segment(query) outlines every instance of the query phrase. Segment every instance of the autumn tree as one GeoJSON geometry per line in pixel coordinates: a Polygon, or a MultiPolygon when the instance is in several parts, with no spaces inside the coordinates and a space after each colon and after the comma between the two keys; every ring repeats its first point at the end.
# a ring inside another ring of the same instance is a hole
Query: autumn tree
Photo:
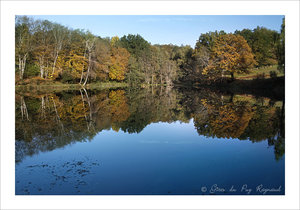
{"type": "Polygon", "coordinates": [[[74,79],[78,79],[81,78],[81,73],[86,69],[88,65],[88,61],[86,57],[84,56],[82,52],[79,52],[75,50],[72,50],[69,54],[67,63],[69,68],[70,68],[71,74],[74,79]]]}
{"type": "Polygon", "coordinates": [[[129,53],[125,48],[117,48],[113,47],[112,50],[110,61],[109,74],[110,79],[113,80],[121,81],[125,79],[125,75],[127,70],[128,62],[130,54],[129,53]]]}
{"type": "Polygon", "coordinates": [[[241,72],[245,72],[255,64],[254,56],[253,55],[251,49],[247,43],[247,42],[242,36],[238,35],[230,34],[225,34],[227,35],[222,35],[217,38],[213,47],[212,50],[210,63],[207,68],[204,69],[203,74],[213,73],[218,75],[221,74],[223,78],[226,73],[231,75],[231,78],[234,79],[234,73],[241,72]]]}
{"type": "Polygon", "coordinates": [[[163,84],[169,86],[177,82],[213,82],[222,76],[229,75],[233,78],[236,72],[245,72],[254,65],[263,66],[279,64],[278,68],[284,68],[284,22],[280,35],[275,31],[260,27],[253,30],[245,29],[234,34],[227,34],[223,31],[208,32],[200,35],[196,43],[195,49],[189,46],[167,44],[161,45],[157,44],[153,45],[147,41],[139,34],[135,35],[129,34],[120,38],[117,36],[104,38],[98,37],[87,31],[69,28],[46,20],[34,20],[25,16],[17,16],[15,24],[15,41],[16,45],[15,52],[16,70],[19,79],[28,78],[33,78],[40,75],[40,81],[49,78],[65,83],[76,82],[85,85],[89,82],[114,80],[121,81],[134,85],[146,84],[151,85],[163,84]]]}
{"type": "Polygon", "coordinates": [[[111,59],[111,49],[110,40],[101,38],[98,38],[95,44],[95,61],[96,59],[95,66],[96,78],[101,81],[105,81],[109,79],[109,70],[111,59]]]}
{"type": "Polygon", "coordinates": [[[118,36],[114,36],[113,38],[112,36],[110,43],[112,47],[116,47],[119,46],[120,42],[120,40],[118,36]]]}

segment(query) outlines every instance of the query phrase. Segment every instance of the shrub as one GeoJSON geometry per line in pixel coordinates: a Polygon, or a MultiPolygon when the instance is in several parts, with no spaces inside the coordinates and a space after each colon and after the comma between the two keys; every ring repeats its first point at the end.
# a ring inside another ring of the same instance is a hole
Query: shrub
{"type": "Polygon", "coordinates": [[[24,72],[24,78],[28,78],[38,76],[40,73],[39,67],[37,65],[33,64],[28,64],[27,63],[26,68],[24,72]]]}
{"type": "Polygon", "coordinates": [[[62,77],[61,82],[64,83],[72,83],[72,82],[74,79],[72,76],[71,72],[68,70],[66,70],[62,72],[61,79],[62,77]]]}
{"type": "Polygon", "coordinates": [[[265,79],[265,73],[260,73],[256,75],[256,79],[265,79]]]}
{"type": "Polygon", "coordinates": [[[272,78],[276,78],[277,76],[277,72],[275,71],[270,71],[270,77],[272,78]]]}

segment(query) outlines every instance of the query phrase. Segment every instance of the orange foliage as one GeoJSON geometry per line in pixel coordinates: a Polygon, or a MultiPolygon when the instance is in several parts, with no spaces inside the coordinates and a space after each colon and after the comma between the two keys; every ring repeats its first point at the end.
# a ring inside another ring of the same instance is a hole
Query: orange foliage
{"type": "Polygon", "coordinates": [[[121,81],[125,79],[125,74],[127,70],[128,63],[130,55],[128,51],[124,48],[114,48],[113,46],[112,50],[112,54],[110,58],[110,62],[109,75],[110,79],[114,80],[121,81]]]}
{"type": "Polygon", "coordinates": [[[123,90],[115,90],[117,91],[112,90],[109,94],[110,104],[110,110],[112,121],[113,122],[122,122],[126,120],[130,115],[129,108],[127,103],[127,99],[125,95],[125,91],[123,90]]]}
{"type": "Polygon", "coordinates": [[[229,73],[233,75],[233,73],[238,72],[244,72],[255,64],[254,56],[251,49],[247,43],[247,42],[242,36],[238,35],[229,34],[225,34],[218,37],[215,42],[214,46],[212,48],[211,61],[207,68],[204,69],[203,74],[211,74],[222,73],[222,75],[225,73],[229,73]]]}

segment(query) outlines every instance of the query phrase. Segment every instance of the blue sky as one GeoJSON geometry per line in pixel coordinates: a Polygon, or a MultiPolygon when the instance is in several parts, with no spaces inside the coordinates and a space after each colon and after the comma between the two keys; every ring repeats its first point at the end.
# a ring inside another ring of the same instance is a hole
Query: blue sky
{"type": "Polygon", "coordinates": [[[101,16],[77,15],[35,15],[33,19],[46,19],[50,21],[56,22],[74,29],[83,29],[88,30],[95,35],[103,37],[108,37],[117,36],[121,37],[128,34],[139,34],[152,44],[164,44],[189,45],[194,46],[201,33],[205,33],[209,31],[222,30],[226,32],[233,32],[236,30],[241,30],[245,28],[252,29],[256,28],[258,26],[262,26],[273,30],[280,31],[283,16],[279,15],[270,15],[220,16],[213,15],[205,16],[199,15],[195,16],[187,15],[180,15],[176,16],[172,15],[159,16],[155,15],[126,15],[122,16],[112,15],[101,16]]]}

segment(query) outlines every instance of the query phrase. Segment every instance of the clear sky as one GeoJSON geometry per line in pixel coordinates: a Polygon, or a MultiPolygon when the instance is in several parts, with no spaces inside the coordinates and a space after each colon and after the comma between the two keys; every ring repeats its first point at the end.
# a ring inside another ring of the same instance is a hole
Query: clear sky
{"type": "Polygon", "coordinates": [[[79,15],[37,15],[33,16],[36,19],[44,19],[64,25],[74,29],[83,29],[88,30],[95,35],[103,37],[108,37],[117,36],[121,37],[128,34],[139,34],[152,44],[164,44],[189,45],[194,46],[201,33],[218,30],[223,30],[228,33],[237,30],[241,30],[246,28],[253,29],[258,26],[262,26],[273,30],[280,31],[282,20],[284,16],[276,15],[253,15],[237,16],[199,15],[195,16],[189,15],[180,15],[176,16],[172,15],[159,16],[155,15],[131,15],[124,15],[120,16],[114,15],[97,16],[79,15]]]}

